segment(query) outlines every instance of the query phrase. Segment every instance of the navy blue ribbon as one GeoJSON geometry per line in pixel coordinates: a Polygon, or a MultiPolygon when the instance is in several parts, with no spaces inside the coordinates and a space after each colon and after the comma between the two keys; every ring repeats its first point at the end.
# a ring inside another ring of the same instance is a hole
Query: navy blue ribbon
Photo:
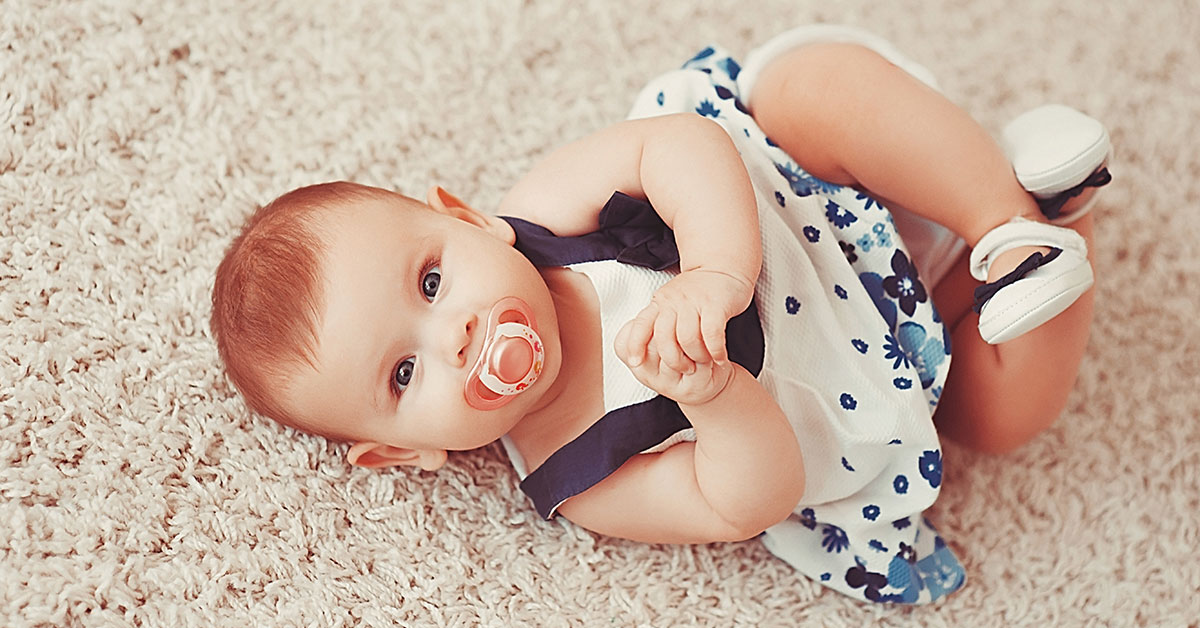
{"type": "Polygon", "coordinates": [[[1058,218],[1062,208],[1069,200],[1082,194],[1089,187],[1101,187],[1111,182],[1112,177],[1107,168],[1099,168],[1081,183],[1050,198],[1036,200],[1042,213],[1050,220],[1058,218]]]}
{"type": "Polygon", "coordinates": [[[1036,252],[1029,256],[1015,269],[994,282],[986,284],[975,289],[973,311],[979,313],[987,301],[1003,288],[1023,278],[1029,273],[1057,258],[1063,251],[1059,248],[1051,248],[1047,254],[1036,252]]]}

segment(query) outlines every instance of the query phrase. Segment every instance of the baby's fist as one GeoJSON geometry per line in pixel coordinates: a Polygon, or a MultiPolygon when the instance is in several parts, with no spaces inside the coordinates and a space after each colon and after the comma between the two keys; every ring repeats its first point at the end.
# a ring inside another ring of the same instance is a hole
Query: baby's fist
{"type": "Polygon", "coordinates": [[[614,342],[614,349],[616,354],[641,384],[683,405],[699,406],[707,403],[724,391],[734,377],[735,364],[727,361],[708,360],[688,363],[690,368],[686,372],[677,370],[662,359],[653,343],[645,347],[645,355],[637,356],[630,348],[627,339],[634,321],[629,321],[618,333],[614,342]]]}

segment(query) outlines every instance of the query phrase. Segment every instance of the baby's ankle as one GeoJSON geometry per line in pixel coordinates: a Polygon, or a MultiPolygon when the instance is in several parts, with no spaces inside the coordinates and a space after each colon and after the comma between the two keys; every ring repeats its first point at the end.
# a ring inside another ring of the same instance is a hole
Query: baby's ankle
{"type": "Polygon", "coordinates": [[[1049,254],[1051,248],[1047,246],[1020,246],[1007,251],[999,255],[995,258],[988,271],[987,283],[995,282],[1015,269],[1023,262],[1035,253],[1049,254]]]}

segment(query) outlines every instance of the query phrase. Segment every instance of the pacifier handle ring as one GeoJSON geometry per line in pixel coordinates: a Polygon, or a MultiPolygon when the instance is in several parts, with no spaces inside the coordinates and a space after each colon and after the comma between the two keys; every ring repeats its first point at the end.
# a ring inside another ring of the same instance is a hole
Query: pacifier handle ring
{"type": "Polygon", "coordinates": [[[486,355],[482,362],[482,369],[478,377],[490,391],[503,396],[511,396],[521,392],[536,380],[542,369],[544,358],[544,352],[541,348],[540,338],[536,334],[529,326],[514,322],[506,322],[498,325],[486,355]],[[500,337],[509,338],[518,338],[527,342],[532,354],[530,368],[522,379],[513,383],[506,383],[491,371],[491,356],[497,345],[496,338],[500,337]]]}
{"type": "Polygon", "coordinates": [[[544,366],[544,347],[536,331],[536,323],[531,308],[519,297],[505,297],[496,303],[489,312],[483,347],[465,382],[464,393],[469,406],[482,410],[496,409],[510,402],[516,394],[522,392],[536,381],[544,366]],[[498,345],[497,341],[503,338],[517,338],[527,343],[532,353],[532,363],[522,379],[512,384],[504,382],[493,373],[490,363],[494,351],[498,345]],[[514,318],[519,319],[500,322],[502,318],[514,318]]]}

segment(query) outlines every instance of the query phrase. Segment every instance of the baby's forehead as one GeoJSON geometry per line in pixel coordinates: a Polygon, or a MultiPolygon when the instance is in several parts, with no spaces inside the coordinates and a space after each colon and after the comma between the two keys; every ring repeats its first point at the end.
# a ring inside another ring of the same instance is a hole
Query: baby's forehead
{"type": "Polygon", "coordinates": [[[371,240],[387,237],[395,237],[399,234],[418,234],[437,217],[436,212],[420,202],[402,197],[396,200],[384,198],[347,201],[333,206],[315,216],[312,226],[327,246],[331,248],[345,246],[347,240],[361,240],[364,235],[377,236],[371,240]]]}
{"type": "Polygon", "coordinates": [[[417,202],[390,202],[386,200],[351,203],[326,213],[315,227],[322,245],[320,272],[325,281],[327,290],[335,291],[339,284],[361,273],[373,274],[403,272],[402,266],[423,261],[415,258],[437,229],[435,224],[440,215],[429,207],[417,202]]]}
{"type": "Polygon", "coordinates": [[[386,220],[417,224],[436,218],[436,212],[423,202],[395,193],[388,193],[379,195],[354,199],[349,199],[329,205],[323,215],[325,219],[336,222],[348,222],[352,221],[377,223],[381,220],[386,220]]]}

